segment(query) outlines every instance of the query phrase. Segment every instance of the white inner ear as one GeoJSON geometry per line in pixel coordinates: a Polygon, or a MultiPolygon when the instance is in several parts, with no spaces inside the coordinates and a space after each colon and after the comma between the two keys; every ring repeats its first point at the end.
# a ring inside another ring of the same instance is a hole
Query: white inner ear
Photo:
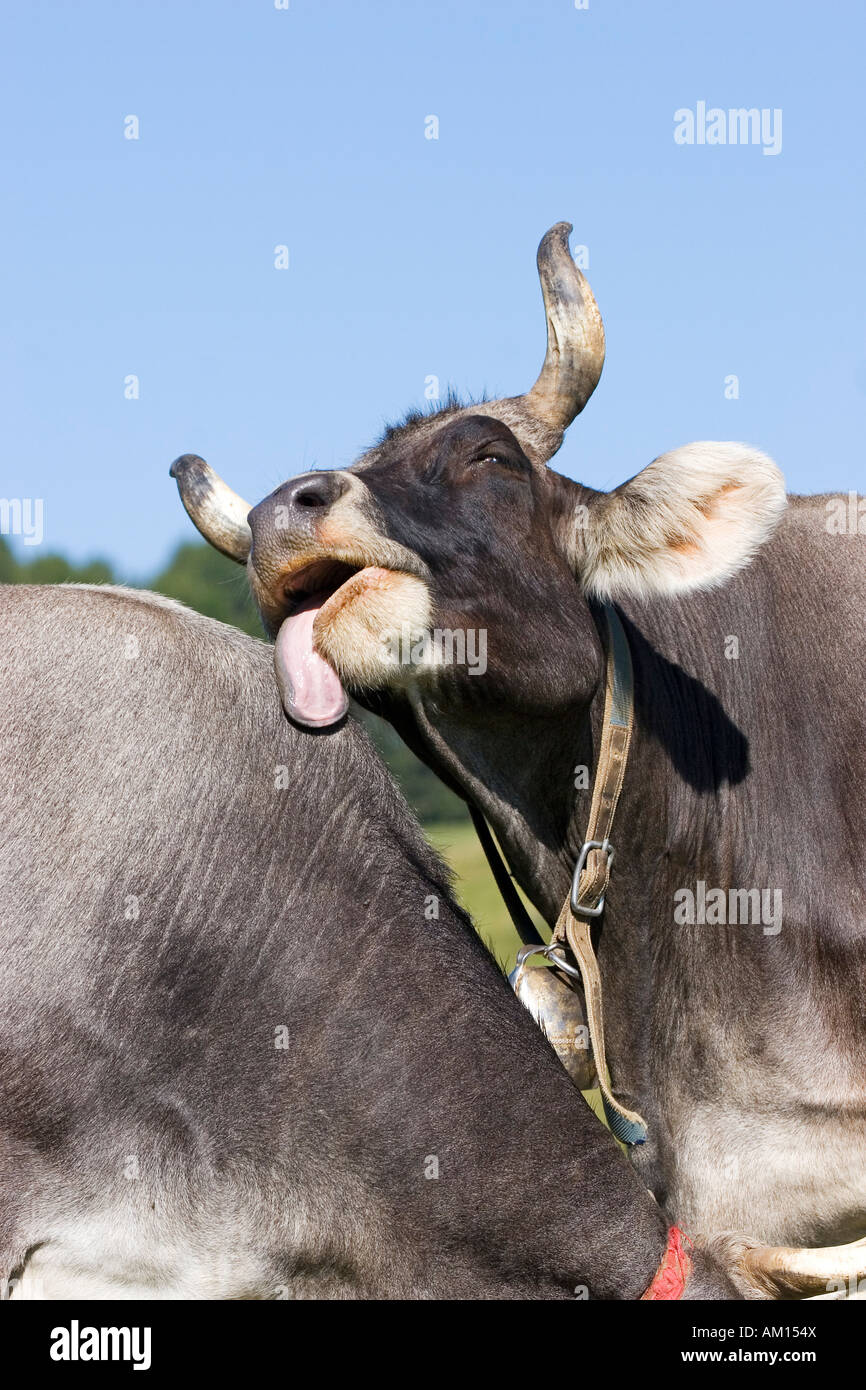
{"type": "Polygon", "coordinates": [[[577,570],[587,592],[602,599],[682,592],[720,584],[749,562],[776,528],[786,504],[783,474],[771,459],[745,444],[721,442],[696,442],[661,456],[612,493],[594,500],[578,540],[577,570]]]}

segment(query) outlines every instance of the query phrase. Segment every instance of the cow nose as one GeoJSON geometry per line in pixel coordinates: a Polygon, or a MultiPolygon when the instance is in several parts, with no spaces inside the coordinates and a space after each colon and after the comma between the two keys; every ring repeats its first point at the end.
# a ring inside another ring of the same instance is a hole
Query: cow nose
{"type": "Polygon", "coordinates": [[[327,509],[343,495],[347,489],[347,484],[338,472],[310,472],[299,476],[286,483],[275,495],[276,502],[297,513],[301,513],[306,509],[327,509]]]}
{"type": "Polygon", "coordinates": [[[301,474],[282,485],[249,512],[248,521],[252,532],[253,550],[258,552],[260,558],[276,542],[294,544],[297,539],[306,537],[326,515],[330,507],[349,490],[350,482],[342,473],[332,471],[301,474]]]}

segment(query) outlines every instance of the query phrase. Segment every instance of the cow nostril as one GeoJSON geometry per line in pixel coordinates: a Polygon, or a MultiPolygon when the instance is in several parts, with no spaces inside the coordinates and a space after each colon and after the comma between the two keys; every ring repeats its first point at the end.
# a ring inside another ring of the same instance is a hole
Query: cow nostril
{"type": "Polygon", "coordinates": [[[301,491],[295,495],[294,501],[296,505],[307,507],[320,507],[328,505],[329,500],[322,493],[310,488],[301,491]]]}
{"type": "Polygon", "coordinates": [[[338,473],[331,472],[302,475],[292,480],[286,485],[283,495],[290,506],[296,509],[327,509],[346,491],[346,485],[338,473]]]}

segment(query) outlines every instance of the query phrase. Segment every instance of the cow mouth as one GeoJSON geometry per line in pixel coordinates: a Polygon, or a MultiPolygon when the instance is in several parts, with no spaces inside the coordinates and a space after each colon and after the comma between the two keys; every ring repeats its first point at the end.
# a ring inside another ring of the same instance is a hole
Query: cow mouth
{"type": "Polygon", "coordinates": [[[337,560],[323,559],[305,565],[289,574],[284,581],[284,592],[285,618],[290,618],[300,610],[302,606],[312,598],[320,598],[322,606],[351,579],[365,568],[364,564],[354,565],[337,560]]]}
{"type": "Polygon", "coordinates": [[[284,581],[284,621],[289,620],[314,603],[317,610],[316,625],[320,632],[343,609],[369,589],[384,589],[395,572],[382,566],[363,562],[356,564],[339,560],[323,559],[308,564],[290,574],[284,581]]]}
{"type": "Polygon", "coordinates": [[[316,649],[316,639],[338,615],[363,594],[372,589],[386,587],[393,572],[377,566],[322,559],[303,566],[286,577],[284,584],[285,615],[277,635],[275,647],[275,670],[284,708],[294,721],[308,728],[325,728],[340,722],[348,709],[348,696],[334,667],[316,649]]]}

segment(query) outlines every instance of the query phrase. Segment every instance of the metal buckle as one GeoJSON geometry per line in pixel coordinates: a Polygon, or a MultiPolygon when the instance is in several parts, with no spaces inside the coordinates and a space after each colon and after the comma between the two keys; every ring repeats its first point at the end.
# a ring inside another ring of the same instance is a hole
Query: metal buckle
{"type": "Polygon", "coordinates": [[[563,949],[562,943],[552,941],[547,944],[523,946],[518,952],[516,959],[516,969],[523,965],[528,958],[533,955],[539,955],[543,956],[564,973],[582,982],[580,970],[566,960],[561,958],[559,954],[563,949]]]}
{"type": "Polygon", "coordinates": [[[595,908],[578,904],[579,878],[585,866],[589,851],[595,848],[606,853],[608,857],[607,868],[609,875],[614,856],[614,849],[609,840],[602,841],[587,841],[583,844],[573,875],[570,903],[572,914],[593,918],[600,916],[603,910],[605,901],[603,894],[595,908]]]}

